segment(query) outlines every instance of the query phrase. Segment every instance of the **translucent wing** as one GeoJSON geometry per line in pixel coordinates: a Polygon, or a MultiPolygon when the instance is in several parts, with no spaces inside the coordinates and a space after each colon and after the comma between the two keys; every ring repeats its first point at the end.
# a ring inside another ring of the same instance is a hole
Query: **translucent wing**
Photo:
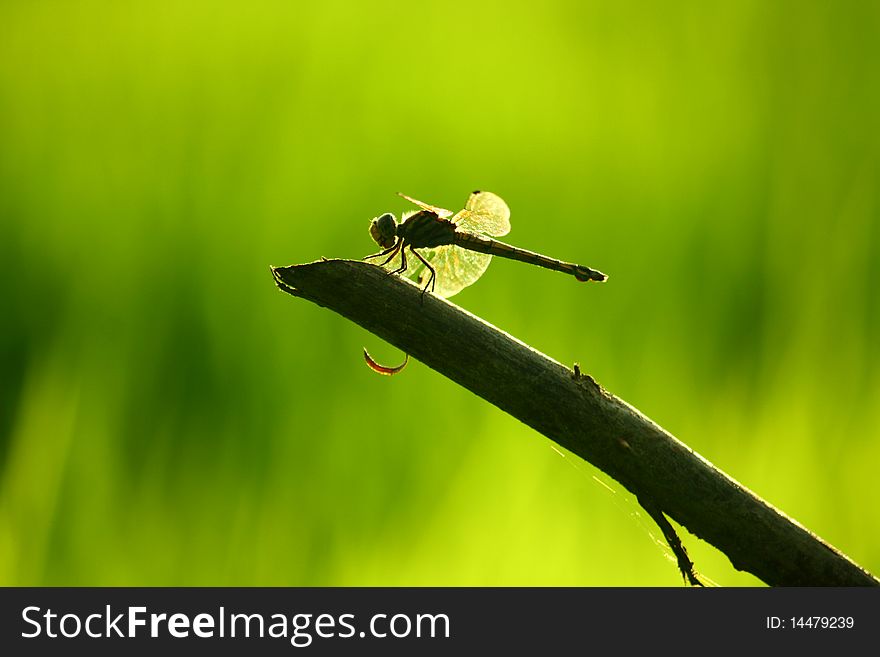
{"type": "Polygon", "coordinates": [[[475,191],[470,195],[464,209],[456,213],[452,220],[461,231],[481,233],[494,237],[506,235],[510,230],[510,211],[505,201],[493,193],[484,191],[475,191]]]}
{"type": "MultiPolygon", "coordinates": [[[[446,245],[431,249],[418,249],[419,253],[427,259],[436,272],[436,277],[434,287],[434,293],[445,298],[451,297],[480,278],[489,265],[492,256],[450,245],[446,245]]],[[[408,268],[406,275],[410,277],[423,287],[427,284],[430,273],[418,259],[409,254],[407,263],[413,267],[412,273],[408,268]]]]}
{"type": "Polygon", "coordinates": [[[452,216],[453,212],[445,209],[430,205],[408,196],[402,193],[398,192],[398,195],[420,207],[425,210],[433,212],[440,218],[447,218],[452,216]]]}
{"type": "MultiPolygon", "coordinates": [[[[439,247],[418,249],[419,254],[427,260],[435,270],[434,293],[448,299],[480,278],[490,263],[492,256],[451,245],[444,245],[439,247]]],[[[506,203],[498,196],[490,192],[475,191],[471,194],[464,209],[455,214],[445,209],[430,205],[401,193],[399,195],[423,209],[434,213],[441,218],[450,218],[461,231],[481,233],[491,236],[505,236],[510,230],[510,211],[506,203]]],[[[421,261],[407,250],[406,257],[407,268],[403,274],[423,287],[428,283],[430,273],[421,261]]],[[[389,270],[396,270],[401,264],[401,255],[397,254],[385,267],[389,270]]],[[[403,215],[402,221],[409,215],[403,215]]]]}

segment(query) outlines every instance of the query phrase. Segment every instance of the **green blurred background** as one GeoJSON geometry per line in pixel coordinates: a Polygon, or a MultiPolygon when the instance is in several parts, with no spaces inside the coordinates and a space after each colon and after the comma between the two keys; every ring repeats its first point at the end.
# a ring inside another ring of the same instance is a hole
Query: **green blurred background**
{"type": "MultiPolygon", "coordinates": [[[[360,355],[364,345],[382,362],[399,363],[401,353],[328,311],[276,291],[268,266],[373,253],[367,221],[383,211],[409,209],[396,190],[455,210],[476,187],[497,192],[512,207],[511,243],[604,270],[610,282],[584,287],[561,275],[500,259],[455,301],[565,364],[574,362],[741,482],[876,573],[880,570],[880,441],[880,200],[877,195],[880,148],[880,12],[876,3],[774,2],[323,2],[6,2],[0,11],[0,585],[681,585],[681,578],[651,525],[624,491],[589,465],[417,362],[392,379],[370,373],[360,355]]],[[[759,580],[734,570],[724,556],[684,531],[683,538],[700,571],[717,584],[755,585],[759,580]]]]}

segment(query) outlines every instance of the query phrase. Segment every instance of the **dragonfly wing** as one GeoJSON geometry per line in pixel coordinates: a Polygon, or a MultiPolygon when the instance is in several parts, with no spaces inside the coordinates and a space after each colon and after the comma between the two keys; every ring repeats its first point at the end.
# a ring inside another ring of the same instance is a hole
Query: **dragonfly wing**
{"type": "MultiPolygon", "coordinates": [[[[433,249],[418,249],[419,253],[429,262],[436,272],[436,278],[434,284],[434,293],[445,298],[451,297],[480,278],[487,268],[493,256],[450,245],[444,245],[433,249]]],[[[418,259],[409,254],[408,263],[419,266],[410,274],[409,269],[407,275],[423,287],[428,283],[430,273],[418,259]]]]}
{"type": "Polygon", "coordinates": [[[467,232],[476,232],[495,237],[506,235],[510,230],[510,210],[505,201],[494,193],[483,191],[475,191],[470,195],[464,209],[456,214],[452,220],[460,230],[467,232]]]}
{"type": "Polygon", "coordinates": [[[425,210],[432,212],[442,219],[453,216],[453,212],[445,209],[430,205],[408,196],[402,193],[398,192],[398,195],[425,210]]]}

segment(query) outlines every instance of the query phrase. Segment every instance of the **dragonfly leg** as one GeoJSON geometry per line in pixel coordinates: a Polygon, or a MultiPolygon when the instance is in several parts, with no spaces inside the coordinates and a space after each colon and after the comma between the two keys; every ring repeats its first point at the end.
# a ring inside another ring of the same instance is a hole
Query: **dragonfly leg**
{"type": "Polygon", "coordinates": [[[384,266],[393,259],[396,254],[400,249],[402,245],[402,240],[398,240],[395,245],[379,253],[369,255],[364,257],[364,260],[381,257],[388,255],[388,256],[383,262],[379,263],[380,267],[384,266]]]}
{"type": "Polygon", "coordinates": [[[434,269],[422,255],[420,254],[410,245],[410,251],[419,258],[419,259],[431,273],[429,280],[422,292],[422,296],[426,292],[429,286],[430,286],[432,293],[434,290],[434,286],[436,275],[436,273],[434,269]]]}
{"type": "MultiPolygon", "coordinates": [[[[388,273],[390,274],[398,274],[404,272],[407,268],[407,264],[405,248],[401,248],[400,251],[401,261],[401,265],[396,269],[388,273]]],[[[401,239],[401,245],[403,242],[401,239]]]]}

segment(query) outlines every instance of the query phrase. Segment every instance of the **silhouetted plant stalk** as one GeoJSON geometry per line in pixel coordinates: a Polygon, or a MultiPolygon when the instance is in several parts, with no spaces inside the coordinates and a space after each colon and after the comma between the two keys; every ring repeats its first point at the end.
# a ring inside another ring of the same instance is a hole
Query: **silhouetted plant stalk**
{"type": "Polygon", "coordinates": [[[736,568],[753,574],[771,586],[878,586],[880,581],[824,541],[732,479],[630,405],[610,393],[577,367],[570,369],[444,299],[429,294],[423,300],[420,289],[408,280],[388,275],[382,268],[360,261],[324,260],[312,263],[272,269],[277,286],[285,292],[328,308],[356,323],[513,416],[608,474],[632,493],[660,527],[677,558],[682,575],[692,584],[699,584],[696,572],[667,516],[725,553],[736,568]]]}

